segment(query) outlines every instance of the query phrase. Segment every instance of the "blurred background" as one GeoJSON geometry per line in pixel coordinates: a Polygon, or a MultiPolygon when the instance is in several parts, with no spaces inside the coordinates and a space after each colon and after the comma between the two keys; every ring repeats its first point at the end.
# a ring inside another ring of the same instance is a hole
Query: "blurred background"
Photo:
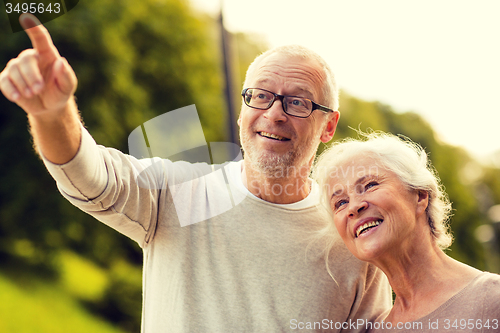
{"type": "MultiPolygon", "coordinates": [[[[425,147],[441,177],[454,207],[452,226],[455,241],[447,254],[481,270],[500,273],[500,142],[497,138],[500,109],[498,98],[500,69],[497,36],[500,23],[494,17],[500,8],[495,1],[463,2],[459,1],[417,2],[388,1],[265,1],[173,0],[113,1],[81,0],[76,7],[63,16],[45,24],[62,56],[67,58],[78,76],[77,101],[87,127],[98,143],[128,152],[127,139],[131,131],[153,117],[190,104],[196,104],[207,142],[224,141],[237,142],[235,124],[241,101],[240,93],[246,69],[255,56],[273,46],[293,43],[305,45],[322,55],[335,70],[341,90],[341,117],[335,139],[356,135],[352,128],[382,130],[407,136],[425,147]]],[[[0,95],[0,332],[140,332],[142,251],[135,243],[81,212],[63,199],[33,149],[24,112],[0,95]]],[[[24,32],[12,33],[6,15],[0,12],[0,68],[31,44],[24,32]]]]}

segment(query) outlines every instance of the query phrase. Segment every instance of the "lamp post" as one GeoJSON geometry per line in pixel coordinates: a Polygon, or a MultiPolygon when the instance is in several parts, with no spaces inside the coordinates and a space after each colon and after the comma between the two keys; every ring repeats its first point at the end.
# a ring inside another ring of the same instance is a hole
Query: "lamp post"
{"type": "Polygon", "coordinates": [[[220,0],[220,11],[219,22],[221,37],[222,56],[225,82],[225,87],[224,92],[227,103],[227,108],[230,142],[237,144],[239,144],[238,132],[235,114],[234,101],[234,94],[232,93],[233,81],[232,61],[230,44],[231,34],[224,28],[223,9],[223,0],[220,0]]]}

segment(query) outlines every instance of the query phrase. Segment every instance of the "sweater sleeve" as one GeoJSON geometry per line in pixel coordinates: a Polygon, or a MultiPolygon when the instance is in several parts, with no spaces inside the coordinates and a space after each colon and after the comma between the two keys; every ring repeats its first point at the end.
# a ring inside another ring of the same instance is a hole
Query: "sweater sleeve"
{"type": "Polygon", "coordinates": [[[342,332],[366,332],[381,314],[392,307],[392,293],[390,285],[387,278],[381,270],[370,264],[366,264],[366,278],[358,284],[358,291],[355,303],[353,304],[349,318],[349,326],[347,329],[343,329],[342,332]]]}
{"type": "Polygon", "coordinates": [[[74,205],[137,242],[143,248],[152,238],[157,221],[158,203],[159,194],[165,188],[166,180],[163,170],[161,159],[152,159],[138,160],[117,150],[97,145],[86,129],[82,127],[82,136],[79,150],[73,159],[65,164],[59,165],[42,158],[49,172],[56,181],[59,190],[64,197],[74,205]]]}

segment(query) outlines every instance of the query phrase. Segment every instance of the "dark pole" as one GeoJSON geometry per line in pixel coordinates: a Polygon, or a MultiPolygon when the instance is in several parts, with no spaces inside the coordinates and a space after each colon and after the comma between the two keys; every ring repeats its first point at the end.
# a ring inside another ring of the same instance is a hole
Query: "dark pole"
{"type": "Polygon", "coordinates": [[[219,24],[220,24],[222,53],[223,62],[225,78],[225,97],[227,108],[229,131],[230,141],[234,143],[239,144],[238,132],[237,127],[236,119],[234,109],[234,100],[232,90],[233,85],[232,74],[232,68],[230,46],[230,35],[227,31],[224,26],[223,15],[223,1],[221,1],[219,24]]]}

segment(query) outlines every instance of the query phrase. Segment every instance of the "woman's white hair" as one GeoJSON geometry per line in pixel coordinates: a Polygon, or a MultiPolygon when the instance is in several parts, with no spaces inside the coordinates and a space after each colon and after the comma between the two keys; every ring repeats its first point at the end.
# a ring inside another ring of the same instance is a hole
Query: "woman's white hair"
{"type": "Polygon", "coordinates": [[[339,93],[336,81],[332,71],[330,67],[322,57],[315,52],[303,46],[297,45],[287,45],[281,46],[269,50],[257,56],[248,68],[244,83],[244,88],[248,88],[248,85],[253,73],[258,67],[263,60],[271,55],[276,53],[292,57],[298,57],[304,59],[313,59],[319,63],[325,75],[325,80],[322,91],[323,99],[322,101],[314,101],[318,103],[331,108],[335,111],[338,111],[339,105],[339,93]]]}
{"type": "Polygon", "coordinates": [[[322,201],[331,213],[328,190],[330,177],[333,171],[338,169],[361,157],[371,157],[378,166],[386,169],[396,174],[401,181],[408,188],[427,192],[429,197],[426,212],[431,234],[437,245],[442,249],[448,248],[452,242],[452,237],[449,229],[448,222],[451,215],[451,204],[442,184],[424,149],[416,143],[405,137],[400,138],[394,135],[382,132],[364,133],[358,132],[365,140],[358,140],[349,138],[333,144],[321,154],[313,170],[313,177],[319,184],[322,190],[322,201]]]}

